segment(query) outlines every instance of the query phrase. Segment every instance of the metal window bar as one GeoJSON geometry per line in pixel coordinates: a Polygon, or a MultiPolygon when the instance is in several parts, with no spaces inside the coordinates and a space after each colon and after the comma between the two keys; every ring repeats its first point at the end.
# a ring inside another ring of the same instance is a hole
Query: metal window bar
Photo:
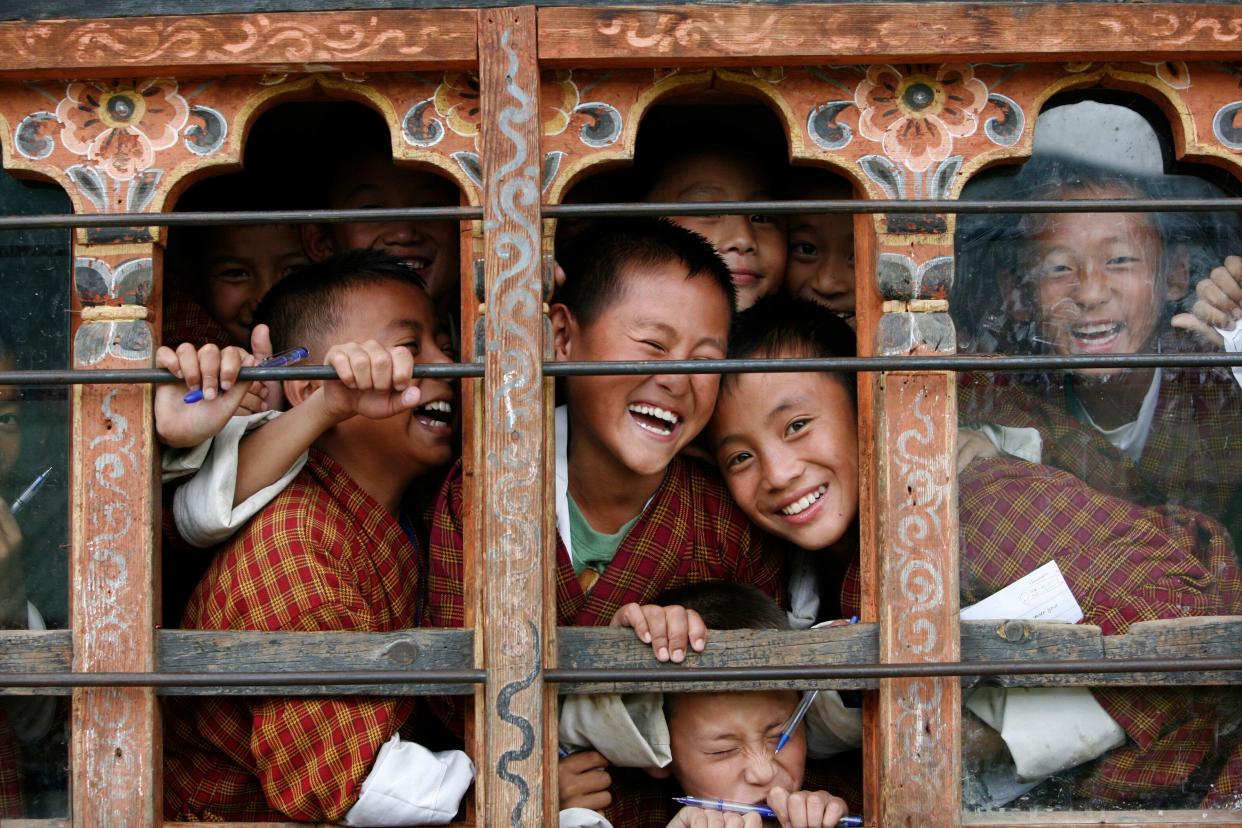
{"type": "MultiPolygon", "coordinates": [[[[841,214],[983,214],[1137,212],[1208,212],[1242,210],[1242,198],[1198,199],[1141,199],[1001,200],[799,200],[688,202],[624,202],[585,204],[541,204],[541,215],[546,218],[701,216],[753,213],[780,215],[806,213],[841,214]]],[[[0,230],[50,228],[54,229],[159,226],[169,227],[217,225],[371,222],[402,220],[482,220],[483,208],[470,206],[418,208],[392,208],[341,210],[310,210],[88,214],[52,214],[25,216],[0,216],[0,230]]]]}
{"type": "MultiPolygon", "coordinates": [[[[1109,673],[1140,673],[1242,671],[1242,656],[1229,657],[1172,657],[1154,658],[904,663],[760,667],[697,667],[547,668],[542,671],[543,680],[551,683],[678,681],[699,681],[712,682],[785,680],[806,681],[845,679],[1109,673]]],[[[457,670],[293,671],[178,673],[153,672],[149,673],[0,673],[0,686],[18,688],[97,687],[232,687],[237,686],[370,685],[424,683],[449,684],[477,684],[486,681],[486,669],[457,670]]]]}

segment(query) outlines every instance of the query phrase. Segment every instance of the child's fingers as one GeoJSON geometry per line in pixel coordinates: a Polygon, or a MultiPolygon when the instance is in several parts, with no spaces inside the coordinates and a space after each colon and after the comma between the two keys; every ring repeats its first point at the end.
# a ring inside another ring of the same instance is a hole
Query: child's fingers
{"type": "Polygon", "coordinates": [[[1211,279],[1205,279],[1200,281],[1196,287],[1197,301],[1195,302],[1196,314],[1198,306],[1205,303],[1218,313],[1220,318],[1232,321],[1234,317],[1232,313],[1238,306],[1233,299],[1220,284],[1211,279]]]}
{"type": "Polygon", "coordinates": [[[1226,257],[1222,266],[1228,274],[1232,276],[1236,281],[1242,282],[1242,257],[1236,255],[1232,255],[1226,257]]]}
{"type": "Polygon", "coordinates": [[[618,609],[610,622],[610,626],[620,626],[632,628],[637,638],[645,643],[651,644],[652,638],[645,614],[637,603],[629,603],[618,609]]]}
{"type": "Polygon", "coordinates": [[[1218,348],[1222,348],[1224,344],[1223,338],[1214,327],[1201,320],[1192,313],[1182,313],[1173,316],[1170,322],[1172,327],[1190,331],[1206,342],[1218,348]]]}
{"type": "Polygon", "coordinates": [[[181,379],[181,370],[177,354],[173,349],[167,346],[160,346],[157,350],[155,360],[155,367],[170,371],[175,376],[181,379]]]}
{"type": "Polygon", "coordinates": [[[325,357],[325,363],[332,366],[337,374],[338,380],[348,388],[356,388],[356,382],[353,370],[353,362],[350,355],[350,350],[357,347],[353,342],[348,344],[335,346],[330,349],[325,357]]]}
{"type": "Polygon", "coordinates": [[[7,558],[10,553],[19,547],[22,541],[22,535],[19,527],[7,504],[0,500],[0,560],[7,558]]]}
{"type": "Polygon", "coordinates": [[[670,659],[667,621],[664,607],[652,605],[646,605],[641,608],[649,631],[651,647],[658,661],[665,662],[670,659]]]}
{"type": "Polygon", "coordinates": [[[1213,285],[1229,300],[1234,318],[1242,317],[1242,281],[1227,269],[1222,267],[1213,270],[1209,277],[1213,285]]]}
{"type": "Polygon", "coordinates": [[[393,363],[389,350],[372,340],[364,343],[363,347],[367,354],[372,385],[372,389],[384,391],[393,388],[393,363]]]}
{"type": "Polygon", "coordinates": [[[1197,300],[1192,307],[1193,314],[1200,320],[1213,327],[1227,330],[1232,328],[1234,321],[1230,314],[1223,310],[1215,304],[1202,298],[1197,300]]]}
{"type": "Polygon", "coordinates": [[[789,792],[780,786],[776,786],[770,789],[767,798],[767,803],[777,815],[777,819],[783,827],[788,825],[789,792]]]}
{"type": "Polygon", "coordinates": [[[262,361],[272,356],[272,347],[269,327],[264,324],[259,324],[252,329],[251,336],[251,352],[257,359],[257,361],[262,361]]]}
{"type": "Polygon", "coordinates": [[[176,348],[176,354],[179,366],[179,375],[190,389],[201,388],[202,380],[199,357],[199,353],[191,343],[183,343],[176,348]]]}
{"type": "Polygon", "coordinates": [[[701,616],[697,611],[687,609],[688,634],[690,641],[690,645],[695,652],[702,652],[706,646],[707,629],[706,625],[701,616]]]}
{"type": "Polygon", "coordinates": [[[224,348],[220,355],[219,387],[222,392],[226,392],[233,387],[242,364],[243,358],[248,355],[242,350],[234,346],[224,348]]]}
{"type": "Polygon", "coordinates": [[[207,344],[198,350],[198,363],[201,379],[201,385],[204,399],[209,401],[215,399],[218,394],[221,358],[221,352],[219,347],[213,344],[207,344]]]}
{"type": "Polygon", "coordinates": [[[389,354],[392,364],[392,386],[395,390],[402,391],[409,387],[412,380],[414,365],[414,358],[412,352],[406,347],[398,347],[390,350],[389,354]]]}
{"type": "Polygon", "coordinates": [[[674,663],[680,663],[684,660],[686,651],[689,645],[688,622],[687,615],[685,608],[677,605],[672,605],[664,608],[665,629],[670,660],[674,663]]]}

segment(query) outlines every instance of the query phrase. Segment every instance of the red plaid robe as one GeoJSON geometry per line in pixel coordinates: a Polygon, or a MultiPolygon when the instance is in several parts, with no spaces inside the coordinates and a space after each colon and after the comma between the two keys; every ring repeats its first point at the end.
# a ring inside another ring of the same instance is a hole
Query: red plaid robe
{"type": "MultiPolygon", "coordinates": [[[[720,580],[748,584],[779,598],[781,569],[780,555],[749,522],[731,499],[719,477],[697,461],[675,458],[645,511],[619,547],[615,556],[588,595],[579,586],[566,549],[558,538],[557,606],[559,624],[566,626],[607,625],[617,609],[629,602],[649,603],[664,590],[695,583],[720,580]]],[[[451,471],[442,488],[433,519],[430,544],[429,621],[432,627],[458,627],[463,625],[463,562],[461,473],[459,465],[451,471]]]]}
{"type": "Polygon", "coordinates": [[[4,711],[0,709],[0,819],[19,818],[23,813],[22,784],[16,740],[4,711]]]}
{"type": "Polygon", "coordinates": [[[1043,463],[1069,472],[1100,491],[1146,505],[1172,504],[1185,506],[1220,520],[1237,540],[1242,537],[1242,392],[1229,369],[1166,369],[1162,371],[1161,386],[1149,435],[1138,464],[1110,444],[1095,428],[1076,419],[1068,410],[1065,385],[1059,375],[1028,378],[1026,382],[978,374],[963,375],[959,383],[959,421],[964,424],[990,424],[1038,428],[1043,440],[1043,463]]]}
{"type": "MultiPolygon", "coordinates": [[[[384,632],[414,627],[418,587],[417,553],[395,518],[358,487],[340,467],[323,453],[312,450],[306,469],[218,555],[192,597],[183,622],[186,628],[384,632]]],[[[338,821],[355,802],[380,748],[410,716],[415,702],[407,698],[218,698],[169,704],[165,758],[165,812],[168,819],[338,821]]]]}
{"type": "MultiPolygon", "coordinates": [[[[1105,635],[1123,634],[1134,622],[1194,616],[1226,615],[1242,613],[1242,579],[1228,533],[1215,520],[1180,506],[1144,507],[1096,492],[1068,473],[1007,458],[974,462],[960,477],[961,563],[962,604],[974,603],[1051,560],[1056,560],[1088,623],[1100,626],[1105,635]]],[[[1079,775],[1076,788],[1085,805],[1157,803],[1163,798],[1176,796],[1202,763],[1211,759],[1220,698],[1214,691],[1176,688],[1104,688],[1093,691],[1098,701],[1128,734],[1127,743],[1097,760],[1079,775]]]]}
{"type": "Polygon", "coordinates": [[[207,311],[190,296],[183,293],[170,293],[164,302],[162,326],[162,343],[174,348],[184,342],[188,342],[199,348],[207,344],[215,344],[222,348],[232,344],[232,338],[224,328],[209,315],[207,311]]]}
{"type": "MultiPolygon", "coordinates": [[[[775,597],[780,595],[781,557],[736,507],[719,477],[697,461],[675,458],[648,506],[588,595],[579,586],[564,544],[557,540],[557,593],[558,623],[565,626],[606,626],[617,609],[629,602],[651,603],[662,591],[697,582],[726,581],[750,584],[775,597]]],[[[429,594],[430,625],[443,628],[463,625],[463,556],[461,471],[459,464],[451,471],[442,488],[432,522],[429,594]]],[[[603,813],[619,828],[668,824],[667,801],[646,791],[646,776],[622,775],[613,779],[617,802],[603,813]]],[[[453,718],[449,725],[460,732],[461,707],[452,700],[436,701],[440,714],[453,718]]]]}
{"type": "MultiPolygon", "coordinates": [[[[1098,625],[1106,635],[1122,634],[1135,622],[1183,617],[1242,613],[1242,582],[1230,537],[1214,519],[1178,506],[1145,507],[1096,491],[1066,472],[1009,458],[973,462],[959,477],[961,605],[977,602],[1051,560],[1056,561],[1085,614],[1084,623],[1098,625]]],[[[1127,743],[1084,768],[1077,782],[1078,807],[1144,803],[1177,796],[1212,754],[1217,721],[1222,721],[1218,693],[1196,689],[1114,688],[1093,691],[1100,703],[1128,734],[1127,743]]],[[[857,564],[850,566],[840,590],[843,613],[857,614],[860,586],[857,564]]],[[[1222,798],[1242,792],[1242,755],[1222,773],[1216,788],[1222,798]]]]}

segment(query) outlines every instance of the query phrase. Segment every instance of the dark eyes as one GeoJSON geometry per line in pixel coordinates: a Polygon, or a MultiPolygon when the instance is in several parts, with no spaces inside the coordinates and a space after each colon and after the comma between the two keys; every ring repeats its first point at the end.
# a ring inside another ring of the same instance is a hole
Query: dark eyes
{"type": "Polygon", "coordinates": [[[810,422],[810,418],[798,418],[789,423],[786,428],[786,434],[793,434],[801,431],[808,426],[810,422]]]}
{"type": "Polygon", "coordinates": [[[777,220],[777,216],[762,214],[750,215],[750,221],[754,223],[763,224],[768,224],[773,223],[777,220]]]}
{"type": "Polygon", "coordinates": [[[734,468],[743,464],[751,459],[753,455],[749,452],[741,451],[733,454],[728,457],[725,462],[725,466],[728,468],[734,468]]]}
{"type": "Polygon", "coordinates": [[[244,268],[235,267],[221,270],[213,274],[214,279],[228,283],[239,283],[250,279],[250,273],[244,268]]]}
{"type": "Polygon", "coordinates": [[[812,257],[818,255],[818,249],[816,245],[810,242],[795,242],[790,245],[790,251],[796,255],[807,257],[812,257]]]}

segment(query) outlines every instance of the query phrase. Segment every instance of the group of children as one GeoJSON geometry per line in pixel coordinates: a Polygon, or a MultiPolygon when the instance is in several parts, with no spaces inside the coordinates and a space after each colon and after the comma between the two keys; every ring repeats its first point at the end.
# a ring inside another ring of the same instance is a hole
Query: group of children
{"type": "MultiPolygon", "coordinates": [[[[196,267],[175,320],[181,331],[217,325],[215,339],[161,348],[156,361],[185,381],[157,390],[156,415],[168,476],[182,478],[172,501],[177,533],[192,545],[216,548],[205,568],[172,558],[188,547],[165,541],[165,569],[189,571],[197,582],[179,620],[192,628],[376,632],[464,623],[463,480],[456,456],[457,395],[451,382],[411,378],[414,364],[455,359],[453,309],[459,268],[457,226],[446,221],[311,225],[297,230],[214,228],[187,261],[196,267]],[[296,346],[337,370],[339,382],[237,383],[239,368],[296,346]],[[182,402],[198,386],[204,400],[182,402]]],[[[705,646],[708,629],[805,627],[858,614],[858,411],[852,375],[822,374],[576,376],[565,381],[556,418],[557,611],[560,624],[629,626],[659,661],[681,662],[705,646]]],[[[1226,506],[1241,490],[1242,472],[1213,439],[1239,423],[1213,408],[1190,447],[1165,438],[1160,410],[1236,405],[1241,391],[1226,374],[1208,404],[1184,402],[1182,386],[1153,374],[1080,371],[1058,382],[1061,393],[992,394],[992,386],[963,385],[961,497],[963,603],[974,602],[1055,560],[1088,620],[1115,634],[1142,620],[1242,612],[1242,586],[1226,506]],[[1210,497],[1165,474],[1183,449],[1218,474],[1210,497]],[[1103,476],[1082,464],[1084,446],[1122,471],[1103,476]]],[[[557,360],[853,356],[852,216],[748,216],[602,221],[580,228],[556,254],[565,276],[550,305],[552,343],[557,360]]],[[[433,824],[452,820],[473,777],[471,760],[451,743],[463,720],[458,705],[405,698],[218,698],[168,704],[165,809],[168,818],[339,821],[354,825],[433,824]]],[[[774,692],[566,702],[559,784],[565,826],[757,825],[761,817],[674,808],[669,793],[768,805],[786,826],[832,826],[859,802],[841,774],[821,787],[823,756],[858,746],[861,724],[853,700],[823,692],[788,746],[773,753],[798,696],[774,692]]],[[[991,759],[1020,783],[1068,772],[1078,803],[1232,803],[1242,790],[1242,747],[1226,694],[1121,689],[1050,696],[1036,690],[980,693],[967,708],[997,734],[991,759]]],[[[1017,290],[1042,344],[1055,354],[1146,351],[1172,325],[1159,309],[1190,287],[1169,276],[1170,245],[1160,223],[1138,214],[1046,218],[1026,232],[1017,290]]],[[[792,189],[756,156],[724,143],[666,151],[642,170],[641,196],[654,202],[848,196],[838,179],[802,174],[792,189]]],[[[457,193],[441,179],[396,168],[384,152],[363,152],[342,161],[324,198],[330,208],[454,204],[457,193]]],[[[1242,315],[1242,291],[1230,262],[1178,324],[1201,332],[1242,315]]],[[[1077,179],[1049,195],[1075,198],[1077,179]]]]}

